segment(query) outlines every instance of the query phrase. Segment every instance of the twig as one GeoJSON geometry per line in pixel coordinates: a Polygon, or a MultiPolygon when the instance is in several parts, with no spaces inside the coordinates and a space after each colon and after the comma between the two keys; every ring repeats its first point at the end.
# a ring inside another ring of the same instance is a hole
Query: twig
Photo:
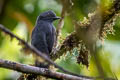
{"type": "Polygon", "coordinates": [[[65,10],[64,6],[63,6],[61,14],[61,19],[59,21],[56,32],[56,38],[55,47],[56,47],[58,43],[58,39],[61,33],[61,30],[64,25],[64,22],[65,12],[66,14],[65,10]]]}
{"type": "Polygon", "coordinates": [[[44,68],[40,68],[36,67],[23,64],[18,63],[5,60],[0,59],[0,67],[9,69],[24,73],[31,74],[41,75],[47,77],[51,78],[65,80],[63,79],[68,80],[94,80],[92,79],[87,79],[83,77],[79,77],[71,75],[58,72],[55,72],[44,68]]]}
{"type": "Polygon", "coordinates": [[[85,76],[76,74],[66,70],[60,66],[59,66],[50,59],[45,55],[44,55],[33,46],[28,44],[28,43],[21,39],[15,35],[9,30],[2,25],[0,25],[0,29],[7,34],[11,36],[11,38],[15,38],[19,41],[20,41],[22,45],[23,45],[32,52],[38,56],[39,56],[45,60],[49,63],[53,65],[57,68],[66,73],[77,76],[81,77],[92,78],[92,77],[85,76]]]}

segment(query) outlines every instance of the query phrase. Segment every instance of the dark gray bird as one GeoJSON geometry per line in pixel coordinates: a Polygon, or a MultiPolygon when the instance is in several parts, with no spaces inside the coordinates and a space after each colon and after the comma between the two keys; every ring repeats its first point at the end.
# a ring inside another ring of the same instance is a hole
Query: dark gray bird
{"type": "MultiPolygon", "coordinates": [[[[60,19],[60,18],[56,16],[56,14],[52,11],[47,11],[45,12],[40,14],[40,16],[38,16],[35,27],[32,32],[31,40],[31,44],[41,52],[48,56],[49,58],[50,56],[50,54],[51,52],[55,41],[56,35],[55,36],[56,32],[55,27],[54,28],[53,21],[54,21],[58,19],[60,19]]],[[[36,61],[36,65],[40,67],[45,66],[43,65],[44,61],[43,63],[39,62],[39,64],[37,59],[36,61]]]]}

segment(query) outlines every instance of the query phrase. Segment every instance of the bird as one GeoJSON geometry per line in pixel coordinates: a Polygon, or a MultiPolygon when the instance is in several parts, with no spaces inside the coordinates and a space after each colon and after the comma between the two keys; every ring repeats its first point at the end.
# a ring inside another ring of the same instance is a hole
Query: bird
{"type": "MultiPolygon", "coordinates": [[[[56,30],[53,24],[54,21],[60,19],[60,17],[57,17],[55,13],[53,11],[49,10],[50,11],[46,11],[40,14],[37,18],[35,26],[32,32],[31,39],[31,45],[32,45],[38,50],[48,57],[49,58],[50,58],[50,54],[51,52],[56,39],[56,30]]],[[[42,60],[43,61],[38,61],[40,60],[36,59],[35,64],[36,66],[45,68],[48,67],[49,64],[42,60]]]]}

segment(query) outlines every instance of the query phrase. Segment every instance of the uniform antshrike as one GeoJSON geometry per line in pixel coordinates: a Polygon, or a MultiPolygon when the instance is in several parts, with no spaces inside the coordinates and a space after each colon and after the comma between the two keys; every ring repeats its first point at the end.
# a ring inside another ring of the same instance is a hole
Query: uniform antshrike
{"type": "MultiPolygon", "coordinates": [[[[38,16],[35,27],[32,32],[31,40],[31,44],[41,52],[46,55],[48,56],[46,57],[50,57],[50,54],[52,50],[54,43],[56,39],[55,40],[56,36],[55,34],[56,34],[55,26],[54,28],[53,21],[54,21],[58,19],[60,19],[60,18],[56,16],[56,14],[52,11],[47,11],[45,12],[40,14],[40,16],[38,16]]],[[[40,62],[40,61],[36,59],[36,66],[43,67],[45,68],[49,64],[45,65],[47,63],[43,62],[40,62]]]]}

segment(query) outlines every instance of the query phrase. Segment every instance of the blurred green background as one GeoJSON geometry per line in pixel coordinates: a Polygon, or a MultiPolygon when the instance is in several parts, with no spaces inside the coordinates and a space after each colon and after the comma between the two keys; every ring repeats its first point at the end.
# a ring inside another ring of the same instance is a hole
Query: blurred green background
{"type": "MultiPolygon", "coordinates": [[[[61,4],[60,0],[0,0],[0,24],[2,24],[8,28],[14,33],[21,38],[25,40],[29,43],[30,43],[30,35],[33,28],[34,27],[37,16],[41,13],[48,10],[52,10],[58,15],[56,16],[60,16],[62,8],[62,4],[61,4]]],[[[105,40],[103,45],[102,46],[102,50],[100,50],[101,57],[102,57],[101,61],[104,66],[104,69],[107,75],[111,77],[114,77],[113,73],[115,73],[119,80],[120,78],[120,33],[120,18],[118,17],[115,23],[114,29],[115,31],[114,35],[109,34],[107,38],[105,40]]],[[[34,62],[34,58],[33,60],[32,55],[27,56],[19,50],[23,47],[17,44],[19,43],[16,39],[12,39],[11,41],[10,37],[0,32],[0,59],[4,59],[17,62],[28,64],[33,64],[34,62]]],[[[92,59],[90,59],[89,67],[88,68],[85,66],[81,64],[77,64],[76,61],[77,50],[73,50],[71,55],[68,51],[67,55],[64,56],[66,57],[62,57],[58,60],[56,62],[63,67],[71,71],[76,73],[81,74],[88,76],[96,76],[99,74],[98,73],[92,59]]],[[[97,6],[100,2],[101,1],[103,6],[108,6],[110,5],[112,0],[79,0],[75,0],[74,6],[75,15],[78,19],[79,20],[83,20],[84,17],[87,17],[87,14],[94,11],[96,8],[96,4],[97,6]]],[[[0,80],[16,80],[20,75],[20,73],[13,71],[1,68],[0,69],[0,80]]],[[[70,17],[69,14],[65,16],[65,22],[64,26],[62,30],[62,37],[64,38],[74,30],[73,23],[72,25],[71,15],[70,17]]],[[[54,22],[55,26],[58,24],[58,21],[54,22]]]]}

